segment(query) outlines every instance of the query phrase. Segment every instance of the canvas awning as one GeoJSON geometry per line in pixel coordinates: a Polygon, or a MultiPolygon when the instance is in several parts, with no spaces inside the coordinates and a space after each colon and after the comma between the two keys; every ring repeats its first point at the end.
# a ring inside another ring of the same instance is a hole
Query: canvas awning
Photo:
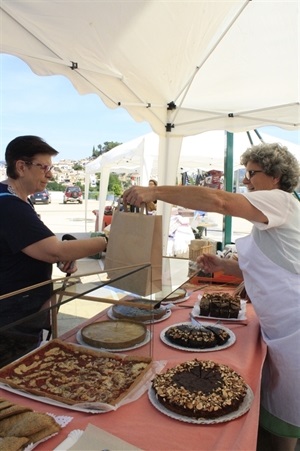
{"type": "MultiPolygon", "coordinates": [[[[80,94],[96,93],[109,108],[125,108],[135,120],[148,122],[160,138],[159,147],[158,179],[160,184],[174,184],[183,137],[212,130],[225,130],[232,132],[250,130],[267,125],[274,125],[290,130],[300,129],[299,51],[300,33],[298,0],[273,2],[269,0],[179,1],[168,0],[161,2],[155,0],[79,2],[72,0],[60,2],[45,0],[37,2],[2,0],[0,8],[2,33],[0,51],[21,57],[38,76],[60,74],[68,77],[80,94]]],[[[165,243],[171,206],[159,203],[158,210],[163,214],[165,243]]]]}

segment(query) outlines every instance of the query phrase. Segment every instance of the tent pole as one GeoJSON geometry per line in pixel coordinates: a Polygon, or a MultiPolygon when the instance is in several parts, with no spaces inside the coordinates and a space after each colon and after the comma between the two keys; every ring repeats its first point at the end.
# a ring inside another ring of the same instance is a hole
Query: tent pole
{"type": "MultiPolygon", "coordinates": [[[[226,132],[226,144],[224,164],[224,189],[228,192],[232,192],[233,188],[233,141],[234,141],[233,137],[233,133],[226,132]]],[[[222,241],[223,249],[226,244],[230,244],[232,241],[232,216],[223,216],[223,232],[222,241]]]]}

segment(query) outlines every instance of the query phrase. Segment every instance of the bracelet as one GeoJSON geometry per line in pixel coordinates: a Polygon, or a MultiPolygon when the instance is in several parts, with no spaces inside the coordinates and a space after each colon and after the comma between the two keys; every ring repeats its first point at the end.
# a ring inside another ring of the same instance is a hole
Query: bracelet
{"type": "Polygon", "coordinates": [[[103,238],[104,238],[106,242],[106,246],[104,250],[104,252],[106,252],[108,243],[108,239],[107,236],[103,236],[103,238]]]}

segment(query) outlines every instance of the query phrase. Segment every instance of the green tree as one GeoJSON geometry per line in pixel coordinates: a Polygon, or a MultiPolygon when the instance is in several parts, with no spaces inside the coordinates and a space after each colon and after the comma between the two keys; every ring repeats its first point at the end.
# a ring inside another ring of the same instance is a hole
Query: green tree
{"type": "Polygon", "coordinates": [[[56,182],[58,181],[51,180],[53,181],[48,182],[47,187],[48,190],[53,191],[64,191],[65,187],[65,186],[60,183],[56,182]]]}
{"type": "Polygon", "coordinates": [[[121,144],[122,143],[111,141],[109,142],[107,141],[102,144],[97,145],[97,149],[99,150],[96,150],[95,146],[93,146],[92,155],[95,158],[107,152],[113,148],[121,144]]]}
{"type": "Polygon", "coordinates": [[[73,169],[77,171],[82,170],[84,169],[82,165],[78,162],[77,162],[73,165],[73,169]]]}
{"type": "Polygon", "coordinates": [[[121,182],[117,174],[113,173],[111,173],[109,179],[108,190],[109,192],[113,192],[115,195],[116,196],[120,196],[123,192],[123,187],[121,182]]]}

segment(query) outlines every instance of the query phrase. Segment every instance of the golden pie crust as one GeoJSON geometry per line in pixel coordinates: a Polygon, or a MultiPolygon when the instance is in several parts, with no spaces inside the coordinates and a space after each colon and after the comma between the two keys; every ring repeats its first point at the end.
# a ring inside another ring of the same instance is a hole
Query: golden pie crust
{"type": "Polygon", "coordinates": [[[0,370],[0,381],[14,388],[71,405],[83,403],[103,403],[114,405],[120,402],[139,382],[150,367],[151,358],[130,356],[122,356],[88,349],[55,339],[15,362],[8,365],[0,370]]]}
{"type": "Polygon", "coordinates": [[[157,301],[162,300],[163,303],[174,302],[181,300],[179,299],[183,299],[187,296],[187,292],[186,290],[182,288],[179,288],[169,294],[168,295],[169,291],[163,292],[162,292],[161,296],[159,293],[158,297],[156,294],[156,299],[157,301]]]}
{"type": "Polygon", "coordinates": [[[103,321],[94,323],[84,327],[81,331],[82,340],[89,345],[100,348],[111,349],[118,349],[131,347],[144,341],[146,337],[147,329],[143,324],[132,321],[124,320],[118,321],[103,321]]]}

